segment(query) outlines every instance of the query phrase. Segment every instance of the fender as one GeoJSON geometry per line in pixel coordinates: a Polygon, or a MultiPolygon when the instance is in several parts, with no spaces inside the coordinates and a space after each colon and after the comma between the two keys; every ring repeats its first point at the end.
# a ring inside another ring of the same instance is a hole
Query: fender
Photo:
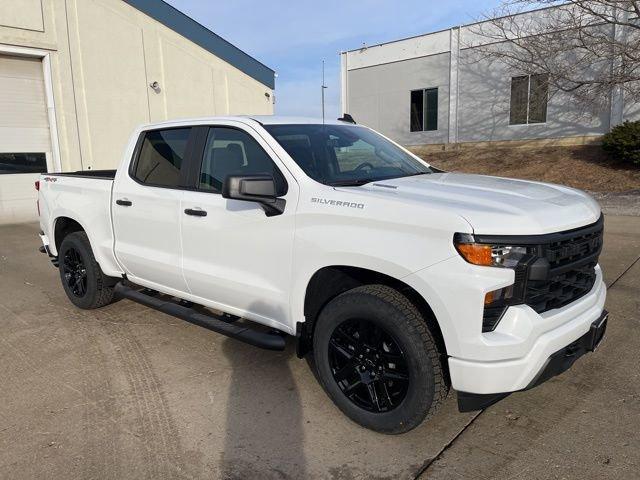
{"type": "Polygon", "coordinates": [[[294,328],[296,323],[305,321],[304,310],[306,291],[310,281],[317,272],[324,268],[331,267],[351,267],[360,268],[376,272],[398,280],[412,272],[398,265],[388,262],[383,259],[360,254],[341,254],[337,253],[327,256],[323,256],[323,263],[315,263],[304,265],[299,265],[300,268],[294,268],[291,284],[291,317],[294,328]]]}
{"type": "Polygon", "coordinates": [[[111,231],[102,243],[97,242],[95,237],[96,233],[93,229],[89,229],[86,224],[70,211],[63,209],[57,209],[51,217],[53,219],[50,224],[49,228],[50,252],[57,257],[58,252],[55,240],[55,230],[58,220],[62,218],[68,218],[78,223],[86,234],[97,262],[106,276],[121,277],[124,273],[118,264],[113,253],[113,241],[111,231]]]}

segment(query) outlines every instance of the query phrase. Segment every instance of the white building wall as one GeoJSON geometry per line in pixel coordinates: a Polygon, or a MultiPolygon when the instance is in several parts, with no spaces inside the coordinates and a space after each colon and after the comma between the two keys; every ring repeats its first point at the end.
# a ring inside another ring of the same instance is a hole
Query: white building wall
{"type": "Polygon", "coordinates": [[[558,92],[551,95],[547,105],[547,122],[540,123],[509,125],[511,86],[511,78],[519,74],[510,70],[502,64],[496,63],[489,64],[485,61],[476,61],[474,49],[463,49],[460,54],[459,71],[459,106],[457,122],[459,142],[505,141],[512,140],[575,137],[604,135],[609,129],[609,109],[598,112],[583,109],[565,94],[558,92]]]}
{"type": "Polygon", "coordinates": [[[378,65],[365,67],[349,71],[347,93],[349,100],[349,111],[357,122],[369,126],[394,139],[399,139],[406,144],[443,143],[448,141],[449,105],[449,54],[436,54],[425,57],[378,65]],[[410,92],[414,90],[438,87],[438,131],[410,132],[410,92]]]}
{"type": "MultiPolygon", "coordinates": [[[[53,149],[59,158],[59,168],[66,171],[86,169],[113,169],[119,163],[122,151],[133,128],[140,123],[187,116],[241,114],[273,114],[273,93],[270,88],[121,0],[0,0],[0,54],[14,55],[17,47],[21,54],[47,60],[51,70],[45,79],[51,87],[50,104],[53,109],[56,128],[53,149]],[[156,90],[148,85],[153,82],[159,82],[156,90]]],[[[28,207],[32,215],[3,213],[0,206],[0,223],[33,219],[35,215],[35,193],[30,175],[0,175],[0,197],[11,188],[30,188],[28,207]]]]}
{"type": "MultiPolygon", "coordinates": [[[[604,134],[619,121],[620,114],[626,119],[640,119],[640,109],[627,103],[598,112],[582,108],[566,96],[559,93],[551,95],[548,103],[547,122],[543,124],[509,125],[511,77],[523,74],[509,69],[497,62],[478,61],[477,46],[489,40],[477,34],[480,28],[475,24],[341,53],[344,111],[351,114],[357,122],[369,125],[380,130],[405,145],[466,142],[597,136],[604,134]],[[418,88],[430,88],[435,86],[439,87],[439,119],[437,132],[409,132],[410,90],[418,88]]],[[[546,10],[529,13],[536,22],[544,22],[546,10]]],[[[615,96],[617,100],[622,101],[622,96],[615,96]]]]}

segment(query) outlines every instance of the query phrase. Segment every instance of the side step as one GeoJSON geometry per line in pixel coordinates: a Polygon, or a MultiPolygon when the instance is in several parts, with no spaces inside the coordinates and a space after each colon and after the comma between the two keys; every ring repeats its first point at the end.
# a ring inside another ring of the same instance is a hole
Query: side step
{"type": "Polygon", "coordinates": [[[59,264],[59,260],[57,256],[52,255],[48,247],[43,245],[39,247],[39,252],[48,255],[54,267],[58,268],[59,264]]]}
{"type": "Polygon", "coordinates": [[[164,313],[181,319],[199,326],[263,349],[280,351],[285,349],[285,341],[282,335],[262,332],[253,329],[245,325],[230,323],[232,316],[216,315],[212,313],[205,315],[192,309],[167,300],[146,294],[141,291],[133,289],[119,282],[115,287],[116,294],[164,313]]]}

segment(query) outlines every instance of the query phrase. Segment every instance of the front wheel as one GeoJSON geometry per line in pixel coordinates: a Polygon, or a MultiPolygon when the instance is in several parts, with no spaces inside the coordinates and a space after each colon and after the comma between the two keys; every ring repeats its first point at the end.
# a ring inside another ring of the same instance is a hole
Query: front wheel
{"type": "Polygon", "coordinates": [[[436,345],[421,315],[414,305],[398,291],[383,285],[367,285],[350,290],[333,299],[321,312],[315,328],[313,347],[315,364],[321,384],[334,403],[351,419],[362,426],[383,433],[395,434],[406,432],[416,427],[427,417],[433,415],[448,393],[436,345]]]}
{"type": "Polygon", "coordinates": [[[113,301],[115,284],[117,279],[104,275],[94,256],[86,232],[72,232],[64,238],[59,249],[59,271],[64,290],[71,302],[78,307],[84,309],[94,309],[107,305],[113,301]]]}

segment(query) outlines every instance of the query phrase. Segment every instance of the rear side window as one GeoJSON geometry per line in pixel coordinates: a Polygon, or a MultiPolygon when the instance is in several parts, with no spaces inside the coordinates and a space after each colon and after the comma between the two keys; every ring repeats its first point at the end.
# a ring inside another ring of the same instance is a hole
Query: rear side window
{"type": "Polygon", "coordinates": [[[209,130],[202,161],[199,182],[199,189],[220,193],[227,176],[232,175],[252,175],[265,174],[272,175],[275,181],[278,195],[286,193],[286,181],[269,156],[256,141],[246,132],[232,128],[218,127],[213,127],[209,130]]]}
{"type": "Polygon", "coordinates": [[[190,134],[192,128],[172,129],[152,131],[146,133],[133,173],[134,178],[143,183],[156,186],[171,187],[176,187],[180,186],[181,171],[190,134]]]}

